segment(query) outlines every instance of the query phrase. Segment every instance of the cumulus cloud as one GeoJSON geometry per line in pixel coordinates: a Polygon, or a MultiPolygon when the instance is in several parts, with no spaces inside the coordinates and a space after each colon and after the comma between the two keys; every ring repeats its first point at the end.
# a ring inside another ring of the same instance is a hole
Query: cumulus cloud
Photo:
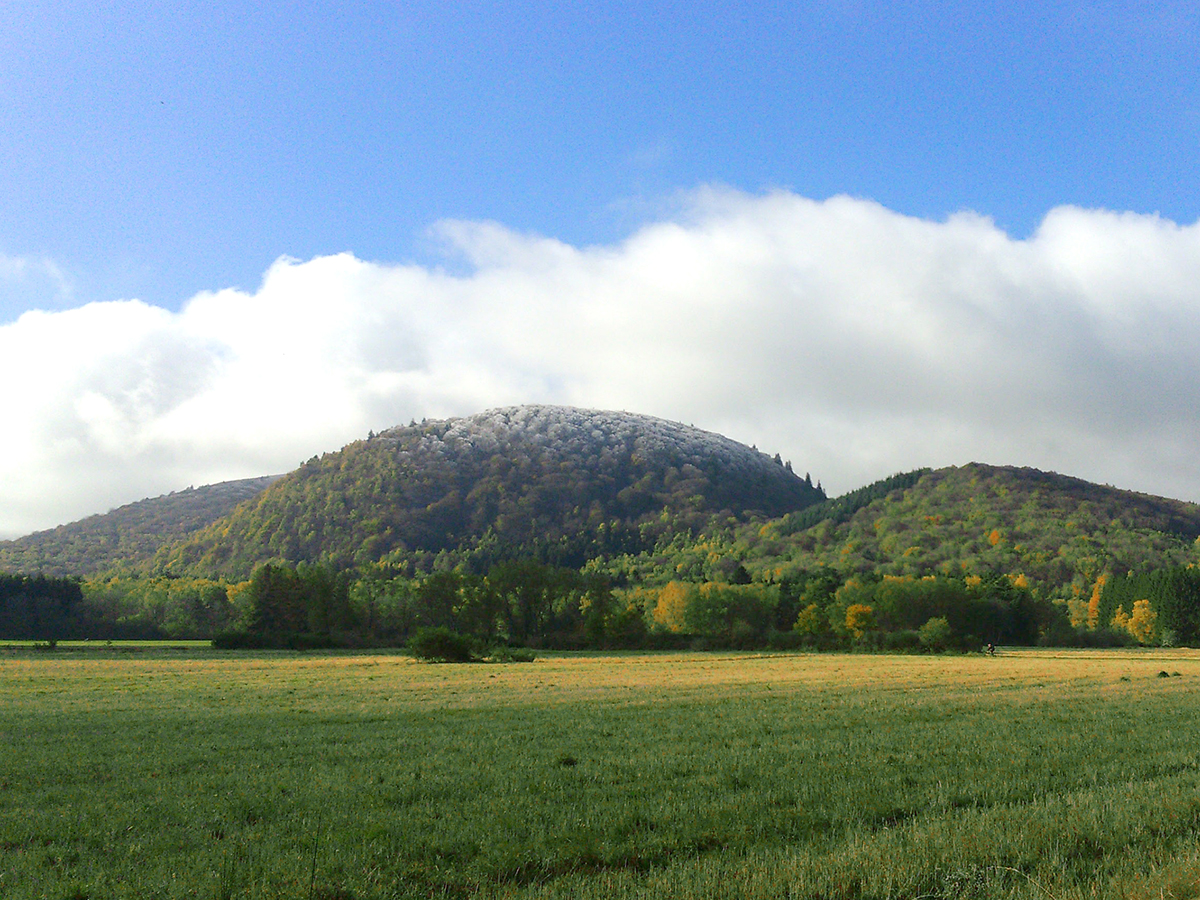
{"type": "Polygon", "coordinates": [[[436,231],[466,271],[369,263],[348,254],[273,264],[257,291],[203,292],[174,314],[136,301],[99,303],[60,312],[30,312],[0,329],[6,439],[0,445],[0,533],[15,534],[193,483],[284,471],[311,455],[408,419],[471,413],[499,404],[552,402],[649,413],[706,427],[784,455],[835,493],[905,469],[980,461],[1034,466],[1186,499],[1200,499],[1200,225],[1183,226],[1152,216],[1058,207],[1027,240],[1014,240],[981,216],[966,212],[939,223],[902,216],[871,202],[843,197],[817,202],[785,192],[754,196],[727,190],[703,190],[674,218],[645,226],[618,244],[585,248],[480,222],[443,222],[436,231]]]}

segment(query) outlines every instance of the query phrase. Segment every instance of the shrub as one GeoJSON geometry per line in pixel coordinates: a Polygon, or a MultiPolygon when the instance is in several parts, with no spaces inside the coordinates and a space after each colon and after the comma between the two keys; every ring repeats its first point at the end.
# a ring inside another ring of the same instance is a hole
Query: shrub
{"type": "Polygon", "coordinates": [[[1105,628],[1100,627],[1093,630],[1085,628],[1065,630],[1056,629],[1046,634],[1039,642],[1042,646],[1063,646],[1093,648],[1106,648],[1130,646],[1136,641],[1126,630],[1105,628]]]}
{"type": "Polygon", "coordinates": [[[636,644],[616,645],[622,648],[631,648],[655,650],[683,650],[691,648],[696,639],[692,636],[687,634],[676,634],[668,632],[654,632],[643,635],[640,641],[636,644]]]}
{"type": "Polygon", "coordinates": [[[536,654],[533,650],[526,648],[516,648],[505,646],[498,646],[490,651],[488,658],[491,662],[502,663],[533,662],[536,658],[536,654]]]}
{"type": "Polygon", "coordinates": [[[445,627],[420,628],[409,641],[408,648],[418,659],[435,662],[471,662],[477,659],[472,640],[445,627]]]}
{"type": "Polygon", "coordinates": [[[801,648],[810,637],[807,635],[796,631],[782,632],[772,630],[767,633],[766,645],[769,650],[795,650],[801,648]]]}
{"type": "Polygon", "coordinates": [[[231,631],[215,635],[211,640],[212,648],[226,650],[251,649],[262,649],[267,645],[263,635],[245,632],[231,631]]]}
{"type": "Polygon", "coordinates": [[[921,645],[931,651],[936,652],[946,649],[952,641],[953,633],[947,619],[943,617],[931,617],[919,630],[918,634],[921,645]]]}
{"type": "Polygon", "coordinates": [[[903,630],[894,632],[885,633],[882,637],[882,649],[897,652],[906,652],[918,650],[922,645],[920,634],[915,630],[903,630]]]}
{"type": "Polygon", "coordinates": [[[1130,646],[1135,642],[1133,636],[1124,630],[1098,628],[1092,631],[1084,632],[1082,636],[1084,640],[1083,646],[1101,648],[1130,646]]]}
{"type": "Polygon", "coordinates": [[[284,637],[283,644],[287,649],[298,650],[332,649],[346,646],[344,642],[329,634],[304,632],[300,633],[290,633],[284,637]]]}
{"type": "Polygon", "coordinates": [[[307,632],[288,632],[269,634],[239,631],[227,631],[216,635],[210,640],[214,649],[229,650],[254,649],[286,649],[299,651],[338,648],[347,646],[346,641],[340,636],[307,632]]]}
{"type": "Polygon", "coordinates": [[[1047,627],[1037,642],[1038,646],[1049,647],[1065,647],[1076,646],[1079,641],[1077,628],[1071,625],[1069,620],[1065,617],[1056,617],[1047,627]]]}

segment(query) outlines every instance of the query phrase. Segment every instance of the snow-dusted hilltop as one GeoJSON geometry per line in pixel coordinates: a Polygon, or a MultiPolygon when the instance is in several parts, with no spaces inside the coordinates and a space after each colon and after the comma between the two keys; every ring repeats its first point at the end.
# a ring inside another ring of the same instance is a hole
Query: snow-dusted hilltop
{"type": "Polygon", "coordinates": [[[190,540],[161,552],[158,563],[173,570],[238,575],[267,560],[324,561],[343,566],[382,560],[425,568],[441,553],[454,561],[481,562],[509,555],[535,555],[555,562],[578,564],[592,556],[643,549],[668,532],[699,528],[715,517],[777,516],[818,502],[824,495],[780,460],[719,435],[649,416],[552,406],[522,406],[491,410],[472,416],[395,427],[310,462],[279,481],[251,503],[190,540]]]}
{"type": "MultiPolygon", "coordinates": [[[[547,454],[572,462],[591,461],[609,470],[624,457],[651,460],[679,468],[687,466],[776,483],[785,496],[793,492],[803,505],[807,495],[798,478],[778,460],[724,436],[660,418],[624,412],[603,411],[551,405],[528,405],[493,409],[467,417],[424,422],[383,432],[378,438],[400,443],[402,455],[488,455],[532,452],[547,454]]],[[[783,497],[768,501],[772,508],[781,501],[787,512],[795,506],[783,497]]]]}

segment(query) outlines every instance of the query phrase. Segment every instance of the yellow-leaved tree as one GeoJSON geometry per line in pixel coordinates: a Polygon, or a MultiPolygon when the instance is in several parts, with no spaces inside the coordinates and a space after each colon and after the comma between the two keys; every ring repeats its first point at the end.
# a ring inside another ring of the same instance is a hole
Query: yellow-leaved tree
{"type": "Polygon", "coordinates": [[[653,609],[652,616],[656,625],[674,633],[679,633],[684,630],[685,612],[689,596],[688,586],[678,581],[671,581],[659,591],[657,602],[653,609]]]}
{"type": "Polygon", "coordinates": [[[1148,599],[1136,600],[1126,627],[1130,634],[1142,644],[1149,644],[1154,642],[1157,636],[1158,615],[1153,609],[1148,599]]]}
{"type": "Polygon", "coordinates": [[[1132,613],[1126,613],[1123,606],[1118,606],[1111,620],[1111,626],[1125,630],[1142,644],[1150,644],[1156,640],[1158,632],[1157,626],[1158,616],[1147,599],[1141,599],[1134,602],[1132,613]]]}
{"type": "Polygon", "coordinates": [[[805,607],[798,615],[793,627],[796,633],[815,636],[819,635],[828,629],[828,622],[820,607],[814,603],[805,607]]]}
{"type": "Polygon", "coordinates": [[[1087,607],[1087,624],[1088,628],[1093,630],[1099,626],[1099,610],[1101,595],[1108,576],[1104,572],[1097,577],[1094,584],[1092,594],[1087,607]]]}
{"type": "Polygon", "coordinates": [[[862,638],[865,633],[875,627],[874,611],[872,606],[864,604],[855,603],[847,607],[845,621],[846,628],[856,640],[862,638]]]}
{"type": "Polygon", "coordinates": [[[1067,606],[1070,623],[1073,628],[1081,628],[1087,623],[1088,605],[1082,597],[1077,595],[1072,597],[1067,600],[1067,606]]]}

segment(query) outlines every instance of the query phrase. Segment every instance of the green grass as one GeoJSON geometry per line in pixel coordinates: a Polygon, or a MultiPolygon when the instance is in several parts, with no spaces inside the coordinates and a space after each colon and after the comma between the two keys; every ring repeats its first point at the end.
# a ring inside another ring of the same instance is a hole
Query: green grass
{"type": "Polygon", "coordinates": [[[14,652],[0,658],[0,897],[72,897],[754,897],[1196,897],[1200,872],[1200,653],[1017,653],[988,658],[668,654],[560,656],[521,665],[424,665],[400,655],[150,653],[124,657],[14,652]]]}
{"type": "MultiPolygon", "coordinates": [[[[54,642],[54,649],[64,651],[101,651],[107,649],[136,650],[153,650],[176,649],[197,650],[211,647],[211,640],[195,640],[174,639],[170,640],[67,640],[54,642]]],[[[0,640],[0,649],[18,650],[48,647],[49,642],[30,640],[0,640]]]]}

